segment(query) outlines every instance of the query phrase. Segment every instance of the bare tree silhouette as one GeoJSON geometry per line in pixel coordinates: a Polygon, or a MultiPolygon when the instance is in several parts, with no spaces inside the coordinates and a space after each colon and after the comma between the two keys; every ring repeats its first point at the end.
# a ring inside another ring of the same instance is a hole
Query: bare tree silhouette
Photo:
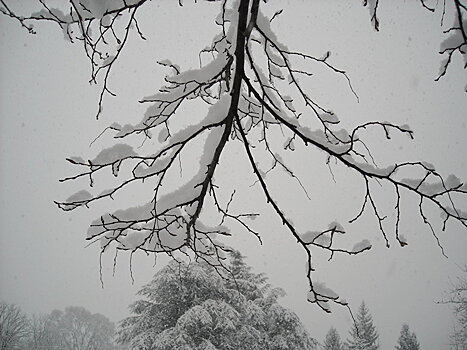
{"type": "MultiPolygon", "coordinates": [[[[300,81],[314,72],[301,68],[300,62],[318,64],[341,78],[358,100],[347,73],[332,64],[329,51],[319,57],[289,48],[275,34],[272,25],[283,9],[268,17],[260,10],[261,0],[225,0],[212,5],[220,7],[217,22],[219,29],[210,46],[199,54],[211,58],[198,69],[184,71],[168,60],[158,62],[171,70],[159,92],[141,100],[148,107],[141,121],[134,125],[113,123],[105,130],[113,132],[116,143],[103,150],[93,159],[85,160],[79,157],[71,157],[66,160],[80,169],[75,175],[61,180],[68,181],[88,178],[92,188],[98,175],[110,171],[119,182],[116,186],[98,193],[81,190],[64,201],[56,201],[58,207],[66,211],[89,206],[98,201],[112,199],[123,189],[134,183],[145,183],[152,192],[152,200],[137,206],[102,215],[92,222],[87,234],[87,240],[101,242],[103,252],[113,247],[122,250],[169,254],[175,258],[181,254],[204,260],[217,268],[225,268],[224,255],[230,248],[218,237],[232,235],[224,223],[234,221],[261,240],[261,233],[254,229],[250,221],[257,213],[237,213],[230,208],[237,195],[232,191],[227,201],[221,200],[222,187],[216,185],[215,174],[223,154],[229,144],[240,144],[265,200],[287,230],[308,255],[307,275],[310,291],[307,299],[329,312],[329,302],[348,304],[330,289],[312,281],[312,249],[329,251],[330,259],[336,254],[358,254],[371,248],[369,241],[356,242],[353,247],[342,247],[336,244],[336,237],[346,231],[340,223],[331,222],[327,228],[303,232],[296,227],[270,188],[266,175],[273,171],[281,170],[307,194],[302,182],[288,163],[287,156],[299,147],[302,153],[317,149],[326,153],[328,167],[332,160],[350,169],[353,175],[364,183],[360,209],[349,223],[359,220],[365,212],[371,213],[387,246],[391,235],[403,246],[408,244],[400,233],[401,203],[408,196],[418,197],[418,208],[414,208],[436,240],[438,230],[427,207],[437,209],[443,217],[442,231],[450,220],[466,228],[467,215],[458,204],[467,192],[467,187],[457,176],[442,177],[432,164],[421,161],[402,162],[380,166],[365,137],[380,133],[389,141],[394,134],[404,134],[413,140],[413,132],[409,126],[376,120],[359,125],[349,130],[341,129],[338,116],[315,100],[300,81]],[[190,151],[198,142],[204,144],[197,172],[168,194],[161,188],[178,168],[181,154],[190,151]],[[180,109],[194,100],[206,104],[208,111],[203,119],[174,130],[172,121],[191,118],[180,109]],[[381,201],[375,194],[376,188],[383,185],[392,188],[395,200],[392,213],[384,214],[381,201]],[[131,146],[127,141],[137,138],[144,142],[154,134],[158,133],[159,147],[146,153],[131,146]],[[219,225],[210,228],[202,222],[202,210],[209,204],[216,208],[221,218],[219,225]],[[262,149],[268,156],[258,155],[257,149],[262,149]],[[388,215],[393,215],[395,223],[389,223],[388,215]],[[119,171],[124,167],[132,171],[119,171]]],[[[102,1],[71,0],[67,10],[50,7],[44,0],[39,0],[43,9],[27,17],[19,16],[2,0],[1,12],[14,19],[30,33],[35,33],[31,23],[38,21],[48,21],[59,26],[69,40],[82,45],[91,65],[91,82],[101,84],[96,118],[102,113],[105,95],[114,95],[109,85],[109,75],[134,32],[144,41],[145,37],[138,24],[138,12],[144,11],[147,0],[102,1]]],[[[466,41],[465,21],[466,7],[459,1],[449,1],[457,12],[457,20],[448,30],[441,52],[445,57],[438,79],[445,75],[454,54],[465,55],[466,41]]],[[[379,31],[378,0],[363,2],[370,9],[371,24],[379,31]]],[[[421,5],[430,11],[435,11],[422,0],[421,5]]],[[[448,5],[446,0],[442,6],[443,15],[448,5]]]]}

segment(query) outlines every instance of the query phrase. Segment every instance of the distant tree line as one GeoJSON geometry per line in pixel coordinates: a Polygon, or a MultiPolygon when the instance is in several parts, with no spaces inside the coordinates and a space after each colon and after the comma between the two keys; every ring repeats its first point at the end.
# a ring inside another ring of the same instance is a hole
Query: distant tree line
{"type": "Polygon", "coordinates": [[[0,302],[0,350],[113,350],[122,349],[114,343],[115,327],[113,323],[104,316],[98,313],[94,314],[82,307],[68,307],[63,311],[57,309],[46,315],[34,315],[28,318],[17,305],[0,302]]]}
{"type": "MultiPolygon", "coordinates": [[[[378,350],[380,347],[378,339],[379,337],[377,330],[373,323],[372,317],[366,304],[363,301],[358,310],[355,321],[349,333],[349,337],[346,341],[342,341],[339,334],[335,328],[331,327],[327,334],[321,347],[324,350],[378,350]]],[[[420,346],[415,333],[410,332],[408,324],[403,324],[400,335],[395,346],[395,350],[420,350],[420,346]]]]}
{"type": "Polygon", "coordinates": [[[451,347],[455,350],[467,350],[467,264],[463,268],[463,275],[457,279],[457,281],[452,284],[448,299],[443,301],[452,307],[456,320],[457,321],[451,334],[451,347]]]}
{"type": "MultiPolygon", "coordinates": [[[[91,312],[81,307],[67,307],[64,311],[54,310],[51,314],[27,317],[17,305],[0,302],[0,350],[304,350],[378,350],[380,346],[378,333],[367,305],[362,301],[347,339],[343,341],[335,328],[331,327],[321,345],[310,335],[296,314],[277,303],[278,299],[285,294],[282,289],[272,287],[264,274],[252,272],[239,251],[232,251],[229,256],[224,257],[229,268],[217,270],[204,260],[187,262],[173,261],[157,272],[150,283],[142,287],[138,294],[142,298],[130,305],[131,316],[122,320],[117,328],[103,315],[91,312]]],[[[452,337],[451,349],[458,350],[467,350],[466,324],[467,314],[466,283],[464,276],[453,286],[449,299],[445,301],[453,306],[458,323],[452,337]]],[[[394,349],[399,350],[421,350],[415,332],[411,332],[407,324],[403,324],[394,349]]]]}
{"type": "MultiPolygon", "coordinates": [[[[322,350],[379,350],[378,335],[367,307],[363,301],[356,316],[356,321],[353,325],[350,331],[350,337],[346,341],[342,341],[336,329],[331,327],[326,336],[321,346],[322,350]]],[[[451,334],[449,347],[454,350],[467,350],[467,266],[464,266],[462,275],[452,285],[448,297],[440,303],[451,305],[456,321],[451,334]]],[[[420,350],[420,345],[415,334],[409,330],[408,324],[403,324],[399,337],[395,346],[395,350],[420,350]]]]}

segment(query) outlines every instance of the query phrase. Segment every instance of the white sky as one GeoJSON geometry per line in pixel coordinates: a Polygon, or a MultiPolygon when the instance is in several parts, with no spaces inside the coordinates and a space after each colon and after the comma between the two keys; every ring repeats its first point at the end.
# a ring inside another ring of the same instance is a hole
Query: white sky
{"type": "MultiPolygon", "coordinates": [[[[98,90],[88,85],[89,67],[80,45],[70,45],[55,25],[35,25],[39,35],[31,36],[9,19],[0,16],[0,161],[0,299],[19,304],[28,313],[43,313],[70,305],[81,305],[117,321],[127,315],[127,307],[135,298],[135,293],[155,272],[152,258],[137,257],[133,262],[135,285],[131,284],[126,256],[122,256],[116,276],[112,277],[110,256],[104,262],[104,290],[99,283],[98,246],[85,248],[85,232],[90,221],[115,204],[104,203],[92,206],[91,210],[62,213],[53,204],[53,200],[66,198],[81,187],[58,184],[58,179],[74,172],[64,158],[74,155],[92,158],[105,146],[105,137],[90,148],[89,144],[105,126],[115,121],[139,120],[144,110],[135,101],[159,89],[164,72],[154,61],[167,58],[187,69],[197,64],[197,52],[209,44],[217,30],[212,24],[216,12],[212,4],[187,2],[183,9],[174,2],[150,2],[140,24],[149,41],[129,47],[109,80],[118,97],[105,99],[103,115],[99,121],[94,120],[98,90]]],[[[270,1],[270,8],[283,6],[284,12],[276,26],[279,39],[291,48],[320,56],[330,49],[333,64],[347,71],[360,98],[360,103],[356,103],[344,80],[326,72],[317,75],[309,86],[319,99],[338,113],[344,125],[375,119],[409,124],[416,133],[414,142],[395,137],[396,146],[391,147],[379,138],[374,140],[378,155],[385,159],[426,160],[438,167],[443,175],[454,173],[467,180],[466,148],[466,118],[467,102],[463,90],[467,82],[462,60],[456,58],[446,77],[436,84],[433,80],[439,69],[441,58],[437,53],[442,37],[439,13],[432,14],[414,3],[381,1],[381,33],[371,30],[368,12],[360,3],[320,1],[270,1]]],[[[465,230],[454,224],[439,236],[449,258],[444,258],[430,233],[417,216],[414,198],[404,204],[403,234],[410,244],[402,250],[395,244],[386,249],[372,217],[364,218],[359,225],[348,227],[354,242],[366,237],[374,243],[373,250],[359,257],[337,257],[325,265],[325,257],[316,258],[319,269],[315,276],[348,300],[355,310],[364,299],[373,315],[382,347],[394,347],[403,322],[409,324],[425,350],[447,348],[452,322],[451,311],[445,306],[438,304],[466,261],[467,238],[465,230]]],[[[314,337],[321,341],[331,325],[336,326],[342,338],[346,338],[351,324],[346,310],[334,307],[330,316],[306,302],[306,284],[304,272],[304,255],[265,206],[263,197],[250,189],[251,171],[240,165],[219,170],[216,178],[249,191],[236,202],[266,214],[253,224],[264,233],[262,248],[243,231],[230,243],[242,250],[257,272],[267,272],[273,285],[284,287],[288,295],[283,302],[298,313],[314,337]]],[[[307,201],[294,184],[288,189],[280,176],[270,178],[275,196],[283,201],[297,224],[307,229],[318,229],[335,219],[347,220],[358,211],[362,199],[360,183],[344,168],[334,168],[337,184],[333,184],[319,153],[295,154],[292,162],[311,194],[312,202],[307,201]]],[[[239,159],[238,148],[231,147],[225,155],[225,165],[239,159]]]]}

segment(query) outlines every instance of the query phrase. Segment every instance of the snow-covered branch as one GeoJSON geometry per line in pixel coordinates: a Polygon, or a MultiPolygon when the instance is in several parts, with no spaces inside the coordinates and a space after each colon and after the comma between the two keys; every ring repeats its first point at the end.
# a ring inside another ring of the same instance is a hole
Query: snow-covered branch
{"type": "MultiPolygon", "coordinates": [[[[467,213],[461,209],[467,194],[467,185],[454,175],[444,177],[430,164],[421,161],[390,163],[383,166],[370,145],[368,134],[393,143],[396,135],[406,135],[413,141],[413,132],[409,126],[376,120],[363,123],[348,130],[342,128],[338,116],[309,92],[304,81],[313,74],[312,66],[316,65],[339,77],[358,101],[358,97],[347,72],[333,65],[330,51],[319,57],[291,49],[279,40],[271,23],[281,10],[268,18],[261,10],[262,3],[258,0],[226,0],[221,3],[217,23],[220,29],[210,45],[201,53],[209,53],[211,60],[197,69],[185,70],[168,60],[158,62],[171,72],[158,92],[144,98],[140,102],[149,106],[139,123],[122,125],[113,122],[106,130],[112,131],[115,142],[91,159],[72,157],[66,159],[81,170],[62,182],[89,179],[89,187],[55,203],[64,211],[91,206],[96,202],[115,198],[132,184],[142,184],[149,188],[150,198],[147,203],[101,215],[92,222],[87,233],[87,240],[99,241],[103,252],[112,249],[168,254],[177,258],[183,255],[204,260],[216,268],[223,268],[226,246],[225,236],[230,236],[229,223],[236,223],[261,241],[261,232],[251,222],[259,213],[234,213],[232,204],[240,195],[234,189],[225,205],[221,199],[223,190],[217,183],[215,177],[218,166],[234,162],[220,162],[230,144],[240,144],[244,154],[237,161],[246,160],[256,179],[255,185],[260,189],[273,214],[303,249],[307,262],[306,276],[309,282],[308,300],[328,312],[330,302],[347,305],[337,294],[323,284],[313,282],[313,251],[327,251],[330,260],[337,254],[356,255],[371,249],[370,241],[365,239],[348,247],[341,245],[339,237],[347,232],[341,223],[332,222],[324,229],[302,231],[292,220],[267,179],[270,172],[280,172],[296,183],[310,200],[305,183],[295,172],[288,155],[299,149],[301,153],[317,150],[325,153],[328,167],[331,160],[351,170],[351,174],[362,183],[361,205],[349,220],[349,225],[368,215],[374,218],[374,223],[388,246],[394,238],[402,247],[408,244],[401,231],[401,203],[409,196],[419,199],[414,209],[441,246],[437,235],[450,221],[467,228],[467,213]],[[202,147],[193,175],[176,178],[172,175],[186,166],[183,155],[202,147]],[[392,211],[387,213],[386,204],[376,194],[375,186],[386,186],[392,190],[394,201],[392,211]],[[203,212],[210,204],[221,215],[220,224],[210,227],[203,223],[203,212]],[[186,108],[194,100],[207,108],[202,120],[193,120],[186,108]],[[144,142],[153,138],[154,133],[158,135],[154,148],[147,152],[147,147],[135,149],[129,145],[136,139],[144,142]],[[98,192],[99,180],[106,172],[114,176],[116,185],[98,192]],[[436,208],[444,218],[438,230],[431,208],[436,208]],[[166,191],[167,182],[177,182],[172,190],[166,191]]],[[[3,13],[17,20],[28,29],[32,30],[28,23],[36,21],[50,21],[58,24],[69,40],[81,42],[91,63],[91,82],[98,83],[98,75],[102,76],[97,115],[102,112],[105,94],[113,94],[108,86],[110,71],[131,36],[133,27],[144,40],[135,16],[147,0],[108,1],[71,0],[68,13],[50,7],[41,0],[42,10],[27,17],[18,16],[1,0],[3,13]]],[[[444,75],[452,55],[457,51],[465,55],[465,6],[455,0],[457,21],[449,31],[450,39],[443,44],[448,60],[440,76],[444,75]]],[[[380,28],[377,13],[379,1],[367,1],[375,28],[380,28]]],[[[423,7],[430,9],[422,0],[423,7]]]]}
{"type": "MultiPolygon", "coordinates": [[[[443,31],[446,35],[446,39],[441,43],[439,52],[444,58],[441,64],[438,76],[434,79],[437,81],[444,76],[445,76],[448,68],[452,63],[453,56],[457,53],[463,57],[465,70],[467,67],[467,6],[460,0],[452,0],[450,1],[444,0],[440,6],[437,1],[435,7],[428,5],[426,0],[418,0],[424,9],[434,13],[438,4],[442,9],[441,23],[442,27],[446,14],[446,10],[452,10],[453,24],[443,31]]],[[[368,7],[370,13],[371,23],[376,31],[380,31],[380,25],[378,13],[379,0],[364,0],[363,5],[368,7]]],[[[465,91],[467,92],[467,86],[465,91]]]]}
{"type": "Polygon", "coordinates": [[[101,1],[87,0],[70,0],[68,8],[51,7],[45,0],[38,0],[42,8],[28,16],[21,16],[17,14],[2,0],[1,3],[0,12],[19,21],[23,27],[32,34],[36,34],[32,22],[52,22],[59,26],[63,32],[66,40],[81,43],[91,66],[90,83],[95,84],[101,83],[96,119],[102,113],[104,96],[106,95],[117,96],[112,91],[109,85],[110,71],[121,54],[129,38],[132,28],[135,28],[139,38],[146,40],[138,25],[136,14],[139,9],[145,4],[147,0],[125,0],[121,1],[105,0],[101,1]]]}

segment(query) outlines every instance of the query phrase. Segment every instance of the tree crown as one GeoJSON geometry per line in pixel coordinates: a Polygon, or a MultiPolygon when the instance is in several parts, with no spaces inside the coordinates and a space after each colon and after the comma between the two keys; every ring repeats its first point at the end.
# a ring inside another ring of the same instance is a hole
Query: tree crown
{"type": "Polygon", "coordinates": [[[217,271],[210,265],[204,261],[186,263],[173,261],[158,272],[150,283],[142,288],[138,294],[146,298],[136,302],[129,307],[133,315],[123,320],[120,325],[118,341],[122,343],[130,343],[133,348],[144,349],[173,349],[177,348],[202,349],[212,347],[218,349],[315,349],[317,343],[308,334],[296,314],[277,303],[278,297],[283,294],[281,290],[268,285],[265,275],[252,273],[251,268],[244,263],[243,258],[238,252],[232,252],[228,271],[217,271]]]}

